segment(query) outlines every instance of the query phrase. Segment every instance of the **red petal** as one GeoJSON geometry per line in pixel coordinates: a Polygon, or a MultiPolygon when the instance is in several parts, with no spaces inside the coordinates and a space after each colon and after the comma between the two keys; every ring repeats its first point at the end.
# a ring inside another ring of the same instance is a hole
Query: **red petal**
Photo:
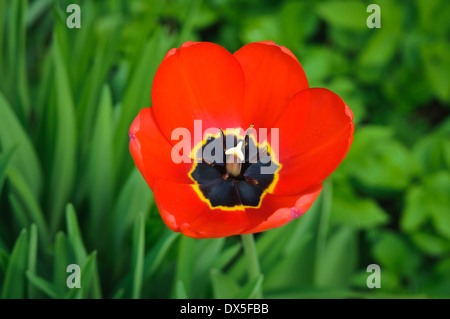
{"type": "MultiPolygon", "coordinates": [[[[194,120],[202,120],[203,130],[210,127],[215,128],[239,127],[243,102],[244,86],[244,76],[241,66],[231,53],[220,46],[212,43],[206,43],[187,42],[178,49],[171,49],[159,67],[154,78],[152,90],[152,100],[155,117],[164,136],[170,141],[172,132],[176,128],[186,128],[194,135],[194,120]]],[[[199,136],[200,141],[203,136],[199,136]]]]}
{"type": "MultiPolygon", "coordinates": [[[[293,98],[285,111],[274,126],[279,129],[279,150],[278,158],[282,166],[279,172],[279,179],[272,193],[282,195],[296,194],[323,181],[335,170],[346,155],[352,142],[354,128],[352,112],[339,96],[326,89],[315,88],[302,91],[293,98]]],[[[275,141],[271,141],[272,147],[275,141]]]]}
{"type": "MultiPolygon", "coordinates": [[[[265,231],[266,230],[282,226],[296,218],[297,218],[304,214],[312,205],[319,195],[322,189],[322,184],[318,184],[317,186],[302,194],[291,196],[278,196],[267,194],[264,198],[261,206],[261,210],[271,211],[274,212],[266,220],[261,222],[255,227],[245,230],[242,234],[247,234],[265,231]]],[[[252,214],[256,216],[262,213],[255,210],[254,211],[247,209],[248,215],[252,214]]]]}
{"type": "Polygon", "coordinates": [[[242,124],[243,128],[248,128],[252,123],[257,128],[271,128],[295,94],[304,89],[308,88],[308,83],[304,72],[300,64],[293,54],[285,47],[279,46],[272,42],[267,41],[247,44],[234,54],[243,68],[245,76],[245,106],[243,110],[243,119],[242,124]]]}
{"type": "Polygon", "coordinates": [[[192,180],[188,178],[188,173],[193,164],[184,163],[176,164],[172,161],[171,156],[172,145],[165,139],[154,119],[152,107],[148,107],[141,110],[131,126],[129,131],[130,139],[129,145],[131,154],[137,167],[151,188],[153,189],[155,180],[159,178],[163,178],[183,183],[192,183],[192,180]]]}
{"type": "Polygon", "coordinates": [[[248,226],[249,221],[245,211],[236,210],[234,211],[227,211],[219,209],[212,209],[204,202],[199,198],[192,185],[175,183],[165,180],[158,180],[155,185],[154,194],[159,211],[165,223],[173,230],[194,238],[208,238],[223,237],[238,234],[248,226]]]}

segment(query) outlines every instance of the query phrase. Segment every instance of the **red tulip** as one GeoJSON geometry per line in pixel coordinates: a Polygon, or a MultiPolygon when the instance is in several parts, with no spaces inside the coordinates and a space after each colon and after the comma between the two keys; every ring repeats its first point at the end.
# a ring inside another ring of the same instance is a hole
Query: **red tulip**
{"type": "Polygon", "coordinates": [[[281,226],[305,213],[321,192],[323,181],[335,170],[346,155],[352,142],[354,128],[352,112],[339,96],[326,89],[308,87],[307,79],[301,65],[291,51],[272,42],[249,43],[233,54],[216,44],[187,42],[180,47],[169,51],[156,72],[152,89],[152,107],[142,109],[130,128],[130,150],[137,167],[154,193],[155,202],[166,225],[173,230],[195,238],[218,237],[254,233],[281,226]],[[205,152],[208,147],[218,150],[215,154],[205,152]],[[180,139],[179,132],[192,133],[180,139]],[[267,129],[267,136],[259,133],[267,129]],[[202,127],[197,127],[200,119],[202,127]],[[190,148],[186,153],[185,145],[190,148]],[[204,134],[208,127],[209,134],[204,134]]]}

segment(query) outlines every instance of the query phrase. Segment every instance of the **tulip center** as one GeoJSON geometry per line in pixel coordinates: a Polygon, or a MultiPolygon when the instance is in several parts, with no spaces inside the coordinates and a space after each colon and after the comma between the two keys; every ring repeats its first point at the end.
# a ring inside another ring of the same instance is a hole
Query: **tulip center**
{"type": "Polygon", "coordinates": [[[195,158],[201,158],[201,162],[194,163],[189,175],[194,182],[194,188],[200,199],[206,202],[212,209],[233,210],[241,210],[247,207],[258,208],[265,194],[274,187],[278,179],[278,172],[281,166],[276,161],[267,144],[261,147],[254,137],[248,134],[241,136],[233,131],[224,133],[221,129],[219,134],[208,136],[198,145],[194,149],[195,158]]]}

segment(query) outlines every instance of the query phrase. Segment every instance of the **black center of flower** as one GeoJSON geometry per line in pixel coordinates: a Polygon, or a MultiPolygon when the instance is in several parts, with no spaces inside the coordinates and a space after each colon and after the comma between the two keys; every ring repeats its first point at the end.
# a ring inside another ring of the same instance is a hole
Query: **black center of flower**
{"type": "Polygon", "coordinates": [[[221,129],[221,134],[217,136],[210,136],[202,142],[202,146],[196,151],[196,157],[202,159],[201,163],[195,163],[190,173],[190,177],[196,182],[197,191],[204,200],[208,201],[211,207],[233,208],[237,206],[258,207],[265,193],[276,181],[275,176],[278,170],[279,166],[272,158],[267,146],[260,147],[248,134],[243,137],[239,137],[234,134],[226,134],[221,129]]]}

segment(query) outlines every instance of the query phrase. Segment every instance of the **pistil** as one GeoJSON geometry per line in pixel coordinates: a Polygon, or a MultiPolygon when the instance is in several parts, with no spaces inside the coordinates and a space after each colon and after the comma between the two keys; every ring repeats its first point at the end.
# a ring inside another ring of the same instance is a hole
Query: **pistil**
{"type": "Polygon", "coordinates": [[[242,153],[243,141],[239,142],[237,146],[229,149],[225,151],[226,159],[226,169],[228,173],[235,177],[239,176],[241,172],[241,166],[245,159],[243,152],[242,153]]]}

